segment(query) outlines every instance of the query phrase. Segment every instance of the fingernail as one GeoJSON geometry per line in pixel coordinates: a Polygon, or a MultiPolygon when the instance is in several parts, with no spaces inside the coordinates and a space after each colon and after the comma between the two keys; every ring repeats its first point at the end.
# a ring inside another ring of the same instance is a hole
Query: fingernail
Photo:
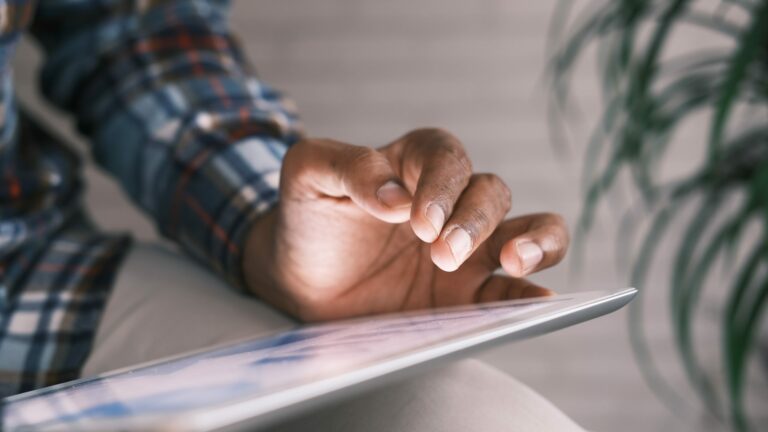
{"type": "Polygon", "coordinates": [[[446,238],[446,241],[450,248],[457,265],[461,263],[469,253],[472,245],[472,241],[468,233],[463,228],[455,228],[450,232],[446,238]]]}
{"type": "Polygon", "coordinates": [[[522,263],[522,269],[524,274],[534,269],[541,261],[543,257],[543,250],[536,244],[529,241],[524,241],[517,244],[517,251],[522,263]]]}
{"type": "Polygon", "coordinates": [[[427,218],[434,229],[437,237],[442,230],[443,225],[445,221],[445,216],[443,211],[438,205],[434,204],[430,204],[427,208],[425,213],[427,218]]]}
{"type": "Polygon", "coordinates": [[[403,187],[394,181],[390,180],[379,188],[377,192],[377,197],[382,203],[391,208],[400,208],[411,204],[411,196],[403,187]]]}

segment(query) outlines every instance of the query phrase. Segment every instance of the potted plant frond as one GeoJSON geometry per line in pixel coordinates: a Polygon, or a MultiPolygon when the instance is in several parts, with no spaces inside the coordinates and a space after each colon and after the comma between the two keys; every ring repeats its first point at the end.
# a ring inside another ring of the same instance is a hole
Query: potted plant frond
{"type": "MultiPolygon", "coordinates": [[[[596,47],[604,108],[586,148],[584,205],[576,237],[583,237],[592,227],[596,209],[622,178],[628,178],[641,199],[643,216],[652,220],[637,249],[631,279],[641,290],[660,239],[674,237],[678,244],[672,266],[669,288],[675,342],[689,379],[707,411],[739,431],[755,429],[745,409],[745,388],[748,381],[748,363],[761,336],[759,329],[768,304],[768,0],[705,1],[701,0],[613,0],[588,2],[575,11],[573,2],[562,2],[552,17],[556,50],[551,68],[555,112],[566,112],[571,99],[573,69],[590,47],[596,47]],[[702,292],[716,262],[728,261],[734,270],[722,310],[721,320],[724,387],[716,385],[716,375],[706,370],[696,352],[693,319],[702,300],[702,292]],[[660,180],[659,166],[675,143],[674,134],[691,116],[706,114],[707,136],[699,143],[706,156],[694,172],[671,181],[660,180]],[[686,26],[705,31],[725,42],[715,47],[694,47],[669,56],[668,47],[676,32],[686,26]],[[671,232],[668,228],[682,219],[685,227],[671,232]]],[[[652,355],[643,338],[641,318],[642,301],[634,303],[630,312],[630,332],[639,362],[647,377],[654,378],[652,355]]],[[[636,227],[637,214],[632,212],[621,228],[636,227]]]]}

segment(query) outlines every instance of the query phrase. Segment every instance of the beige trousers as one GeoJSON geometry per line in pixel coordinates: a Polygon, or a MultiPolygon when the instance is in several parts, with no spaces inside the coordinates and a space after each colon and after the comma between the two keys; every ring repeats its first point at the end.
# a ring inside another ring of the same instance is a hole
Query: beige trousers
{"type": "MultiPolygon", "coordinates": [[[[291,320],[258,300],[238,295],[214,275],[183,255],[157,245],[137,244],[129,253],[116,280],[115,286],[98,330],[93,350],[84,368],[84,377],[159,358],[251,336],[269,333],[291,324],[291,320]]],[[[580,427],[544,398],[513,378],[477,360],[464,360],[443,368],[427,372],[402,382],[396,382],[350,400],[341,401],[276,426],[272,430],[289,431],[404,431],[484,432],[489,431],[583,431],[580,427]]]]}

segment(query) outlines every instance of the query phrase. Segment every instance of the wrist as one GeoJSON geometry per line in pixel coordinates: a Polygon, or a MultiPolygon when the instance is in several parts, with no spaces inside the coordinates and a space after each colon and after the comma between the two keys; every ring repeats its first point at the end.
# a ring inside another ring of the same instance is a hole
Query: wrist
{"type": "Polygon", "coordinates": [[[299,317],[300,308],[297,302],[286,288],[281,275],[281,270],[278,232],[280,221],[280,207],[279,203],[255,220],[247,231],[242,258],[242,269],[247,289],[261,300],[294,317],[299,317]]]}
{"type": "Polygon", "coordinates": [[[277,217],[277,204],[254,220],[246,231],[241,260],[242,272],[248,291],[260,298],[267,300],[277,289],[274,272],[275,264],[274,254],[275,248],[275,228],[277,217]]]}

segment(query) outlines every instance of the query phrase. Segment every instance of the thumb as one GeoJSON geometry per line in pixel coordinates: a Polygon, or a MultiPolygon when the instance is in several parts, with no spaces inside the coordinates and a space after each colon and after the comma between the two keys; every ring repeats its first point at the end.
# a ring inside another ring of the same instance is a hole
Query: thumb
{"type": "Polygon", "coordinates": [[[348,198],[364,211],[380,220],[390,223],[402,223],[409,220],[412,196],[403,186],[386,156],[372,148],[348,144],[326,139],[307,139],[296,144],[289,149],[284,159],[281,175],[281,192],[284,198],[293,199],[317,198],[322,197],[348,198]]]}

